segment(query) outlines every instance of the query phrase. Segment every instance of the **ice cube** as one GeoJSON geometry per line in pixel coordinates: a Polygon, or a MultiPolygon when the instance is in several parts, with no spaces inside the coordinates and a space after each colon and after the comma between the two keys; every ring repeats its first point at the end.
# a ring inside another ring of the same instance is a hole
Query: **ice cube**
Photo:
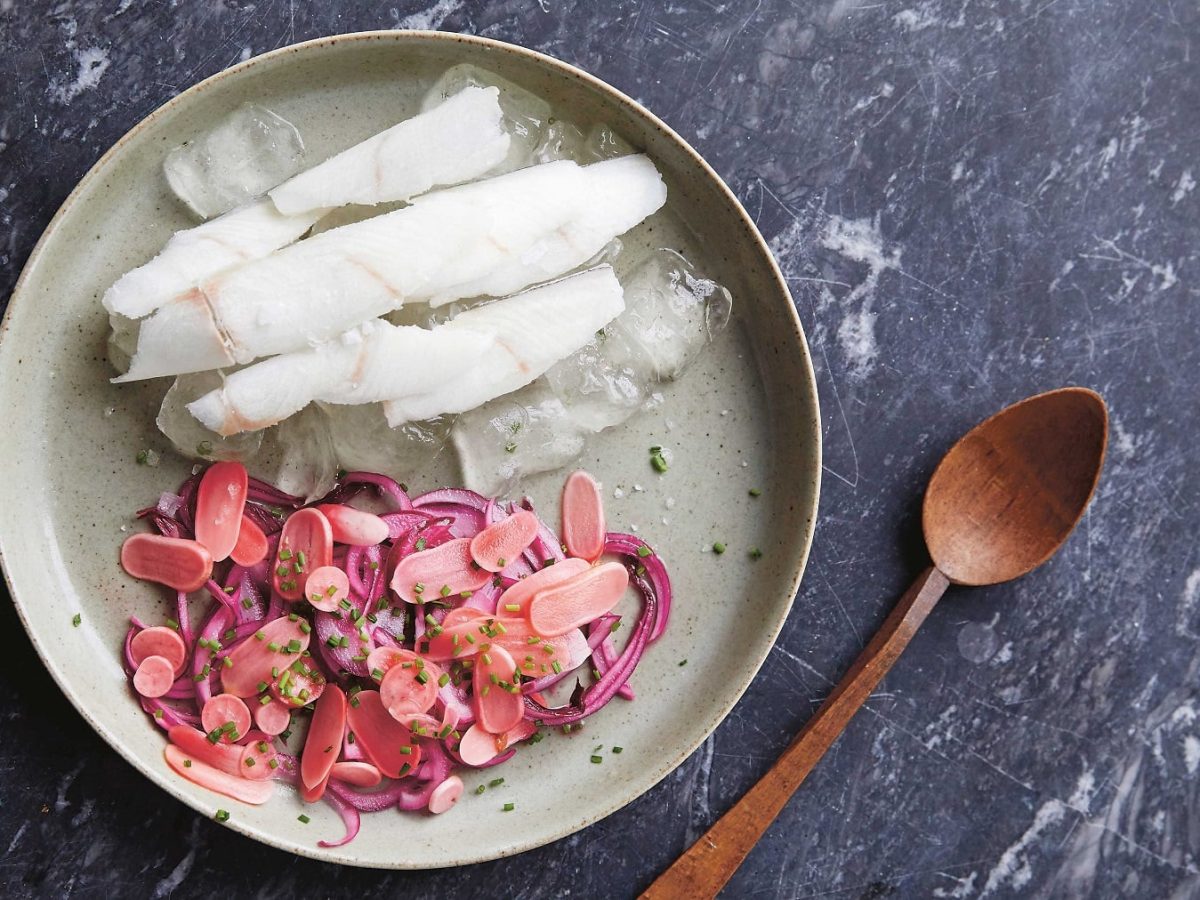
{"type": "Polygon", "coordinates": [[[291,123],[265,107],[247,103],[236,109],[207,133],[170,151],[164,160],[163,169],[167,182],[177,197],[201,218],[211,218],[228,211],[259,195],[304,169],[304,146],[300,134],[291,123]]]}
{"type": "Polygon", "coordinates": [[[346,468],[382,473],[402,481],[412,480],[440,454],[445,447],[452,420],[448,417],[422,422],[408,423],[393,430],[388,426],[380,403],[357,405],[322,404],[321,409],[330,427],[335,452],[341,465],[346,468]]]}
{"type": "Polygon", "coordinates": [[[264,479],[286,492],[301,496],[310,501],[325,495],[335,484],[338,465],[338,460],[328,419],[316,405],[311,406],[267,431],[258,468],[265,470],[264,479]]]}
{"type": "Polygon", "coordinates": [[[189,403],[222,385],[222,377],[216,370],[178,376],[164,397],[156,421],[157,426],[162,434],[169,439],[176,449],[187,458],[247,461],[257,453],[262,442],[262,431],[257,431],[224,437],[204,427],[185,407],[189,403]]]}
{"type": "Polygon", "coordinates": [[[541,98],[492,72],[464,62],[447,70],[428,91],[422,103],[422,111],[427,111],[468,86],[496,86],[500,91],[499,101],[503,114],[505,127],[511,138],[510,150],[505,160],[498,166],[490,171],[488,175],[496,175],[528,166],[533,162],[536,148],[542,143],[551,114],[550,106],[541,98]]]}
{"type": "Polygon", "coordinates": [[[597,161],[632,154],[636,151],[633,147],[605,123],[597,123],[590,128],[583,146],[583,156],[579,157],[580,160],[597,161]]]}
{"type": "Polygon", "coordinates": [[[577,457],[584,448],[584,433],[546,383],[540,378],[523,389],[492,401],[458,417],[451,434],[466,486],[483,494],[495,496],[514,491],[521,478],[561,467],[577,457]]]}
{"type": "Polygon", "coordinates": [[[107,350],[110,363],[119,373],[127,373],[132,356],[136,350],[141,321],[112,312],[109,317],[110,323],[110,332],[107,343],[107,350]]]}
{"type": "Polygon", "coordinates": [[[556,120],[548,125],[543,139],[534,152],[533,159],[537,164],[564,159],[579,161],[584,160],[588,153],[586,146],[586,138],[583,132],[573,123],[563,120],[556,120]]]}
{"type": "Polygon", "coordinates": [[[721,285],[700,275],[692,264],[676,251],[664,248],[654,251],[622,281],[627,309],[605,329],[613,341],[612,362],[659,380],[677,378],[705,344],[729,323],[732,301],[729,292],[721,285]]]}
{"type": "Polygon", "coordinates": [[[625,338],[618,334],[610,334],[611,326],[596,333],[595,339],[573,354],[551,367],[544,376],[547,384],[557,398],[563,403],[569,414],[582,428],[594,432],[619,424],[629,418],[643,401],[646,389],[645,378],[620,361],[636,356],[635,349],[615,346],[625,338]]]}

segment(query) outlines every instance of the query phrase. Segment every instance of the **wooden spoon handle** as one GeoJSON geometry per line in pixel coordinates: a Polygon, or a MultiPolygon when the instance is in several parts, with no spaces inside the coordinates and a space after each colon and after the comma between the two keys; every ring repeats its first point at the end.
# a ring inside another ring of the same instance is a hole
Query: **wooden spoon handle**
{"type": "Polygon", "coordinates": [[[949,585],[947,577],[934,566],[925,570],[913,583],[834,690],[767,774],[641,895],[648,900],[701,900],[715,897],[768,828],[790,798],[893,665],[949,585]]]}

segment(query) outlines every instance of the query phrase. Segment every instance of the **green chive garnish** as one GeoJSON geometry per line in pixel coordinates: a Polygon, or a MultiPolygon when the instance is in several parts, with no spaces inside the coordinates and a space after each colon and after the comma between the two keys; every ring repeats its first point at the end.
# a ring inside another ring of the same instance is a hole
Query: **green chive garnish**
{"type": "Polygon", "coordinates": [[[712,550],[714,553],[719,555],[724,553],[726,550],[726,545],[721,542],[714,542],[712,546],[712,550]]]}
{"type": "Polygon", "coordinates": [[[304,824],[309,824],[311,821],[310,817],[305,814],[300,814],[298,817],[298,821],[304,824]]]}
{"type": "Polygon", "coordinates": [[[623,747],[619,746],[612,746],[612,753],[619,754],[623,751],[623,747]]]}
{"type": "Polygon", "coordinates": [[[749,496],[754,497],[758,497],[762,495],[762,490],[756,487],[752,488],[748,491],[749,496]]]}
{"type": "Polygon", "coordinates": [[[648,546],[644,545],[639,546],[637,553],[640,558],[645,558],[651,556],[652,552],[648,546]]]}
{"type": "Polygon", "coordinates": [[[509,811],[513,811],[515,808],[515,804],[511,802],[503,804],[502,811],[508,812],[509,811]]]}
{"type": "Polygon", "coordinates": [[[602,757],[598,755],[591,755],[590,758],[591,763],[596,764],[601,764],[603,761],[602,757]]]}
{"type": "Polygon", "coordinates": [[[230,813],[226,810],[222,809],[218,809],[215,814],[216,821],[220,822],[224,822],[228,821],[230,817],[230,813]]]}
{"type": "Polygon", "coordinates": [[[72,621],[73,627],[79,627],[81,624],[81,614],[78,613],[73,616],[72,621]]]}

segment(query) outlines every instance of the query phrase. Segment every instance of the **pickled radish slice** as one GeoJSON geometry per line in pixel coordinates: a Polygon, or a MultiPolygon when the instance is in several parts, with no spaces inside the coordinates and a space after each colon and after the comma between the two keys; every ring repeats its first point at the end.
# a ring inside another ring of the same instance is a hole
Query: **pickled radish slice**
{"type": "Polygon", "coordinates": [[[151,698],[161,697],[170,691],[175,679],[174,666],[166,657],[151,655],[142,660],[138,666],[133,676],[133,685],[136,691],[144,697],[151,698]]]}
{"type": "Polygon", "coordinates": [[[304,594],[307,576],[315,570],[332,564],[333,540],[330,523],[322,513],[312,507],[295,511],[286,521],[282,530],[272,572],[272,580],[275,590],[285,599],[293,601],[300,599],[304,594]]]}
{"type": "Polygon", "coordinates": [[[190,758],[201,761],[210,766],[233,775],[240,775],[242,748],[236,745],[209,742],[207,735],[187,725],[176,725],[167,730],[170,742],[186,753],[190,758]]]}
{"type": "Polygon", "coordinates": [[[488,614],[481,610],[471,607],[460,607],[448,611],[442,622],[443,628],[449,628],[458,624],[476,619],[485,618],[489,618],[488,614]]]}
{"type": "Polygon", "coordinates": [[[241,519],[237,540],[229,556],[240,566],[248,567],[256,565],[267,557],[269,550],[269,544],[266,536],[262,530],[254,521],[243,515],[241,519]]]}
{"type": "Polygon", "coordinates": [[[462,780],[457,776],[451,775],[435,788],[428,799],[428,808],[431,813],[436,814],[444,813],[454,806],[463,793],[464,787],[462,780]]]}
{"type": "Polygon", "coordinates": [[[268,685],[274,680],[273,669],[283,670],[300,658],[300,654],[308,648],[310,635],[301,628],[302,620],[292,621],[287,617],[281,617],[268,623],[233,649],[228,657],[232,664],[219,670],[223,691],[238,697],[249,697],[261,691],[260,685],[268,685]]]}
{"type": "Polygon", "coordinates": [[[390,715],[383,704],[378,691],[363,690],[356,694],[357,705],[350,703],[347,713],[348,724],[364,754],[384,775],[390,778],[398,778],[415,770],[420,761],[420,747],[411,736],[410,732],[390,715]]]}
{"type": "Polygon", "coordinates": [[[462,621],[449,627],[443,626],[441,631],[434,635],[432,628],[423,640],[418,644],[425,658],[439,662],[443,662],[472,657],[492,639],[487,635],[488,621],[495,621],[490,617],[484,616],[477,619],[462,621]]]}
{"type": "Polygon", "coordinates": [[[271,778],[278,766],[277,753],[271,745],[268,735],[260,732],[251,732],[247,737],[239,762],[239,769],[241,776],[253,780],[263,780],[271,778]]]}
{"type": "Polygon", "coordinates": [[[173,629],[163,626],[154,626],[138,632],[131,640],[130,649],[134,664],[140,664],[146,657],[154,655],[163,657],[172,663],[174,674],[177,678],[182,671],[187,657],[187,649],[181,636],[173,629]]]}
{"type": "Polygon", "coordinates": [[[476,658],[473,679],[474,697],[478,723],[486,730],[494,734],[500,734],[515,726],[524,716],[524,703],[517,684],[515,663],[511,655],[501,647],[494,645],[489,650],[481,652],[476,658]]]}
{"type": "Polygon", "coordinates": [[[417,552],[401,560],[397,565],[391,583],[392,589],[405,601],[413,603],[450,597],[481,588],[492,578],[492,573],[475,564],[470,551],[471,539],[459,538],[430,549],[417,552]]]}
{"type": "Polygon", "coordinates": [[[385,673],[379,688],[381,701],[393,717],[402,720],[408,715],[424,713],[432,707],[437,698],[441,669],[433,663],[419,657],[393,666],[385,673]]]}
{"type": "Polygon", "coordinates": [[[471,556],[477,565],[490,572],[500,572],[517,559],[532,543],[538,533],[540,524],[537,516],[528,510],[520,509],[512,515],[480,531],[470,542],[471,556]]]}
{"type": "Polygon", "coordinates": [[[326,781],[334,764],[338,759],[347,717],[346,695],[337,686],[330,686],[317,702],[302,753],[300,771],[302,783],[311,790],[326,781]]]}
{"type": "Polygon", "coordinates": [[[528,603],[538,591],[567,580],[588,570],[590,566],[586,559],[568,558],[527,576],[506,589],[499,599],[497,606],[497,614],[507,617],[527,614],[528,603]]]}
{"type": "Polygon", "coordinates": [[[342,569],[329,565],[313,570],[304,583],[303,595],[314,608],[328,612],[337,611],[341,602],[349,598],[349,578],[342,569]]]}
{"type": "Polygon", "coordinates": [[[164,584],[179,591],[194,591],[203,586],[212,575],[213,559],[207,548],[195,541],[152,534],[135,534],[126,539],[122,546],[120,558],[122,567],[132,577],[164,584]]]}
{"type": "Polygon", "coordinates": [[[330,523],[334,541],[342,544],[362,546],[372,546],[380,543],[388,538],[389,530],[386,522],[377,515],[345,505],[337,504],[325,504],[315,507],[326,516],[330,523]]]}
{"type": "Polygon", "coordinates": [[[562,539],[570,556],[594,562],[602,555],[606,540],[606,526],[599,484],[591,475],[583,471],[575,471],[567,478],[563,488],[561,507],[562,539]]]}
{"type": "Polygon", "coordinates": [[[248,489],[248,476],[244,466],[237,462],[218,462],[211,465],[202,475],[197,495],[194,532],[197,541],[208,549],[214,561],[221,561],[229,557],[238,540],[248,489]]]}
{"type": "Polygon", "coordinates": [[[437,734],[442,727],[442,723],[436,718],[428,714],[415,713],[397,716],[393,713],[393,717],[415,735],[419,737],[429,737],[437,734]]]}
{"type": "Polygon", "coordinates": [[[226,743],[235,743],[249,732],[251,725],[251,713],[245,702],[237,696],[226,693],[211,697],[205,704],[201,712],[201,723],[205,731],[211,733],[218,730],[222,731],[221,740],[226,743]],[[231,722],[233,727],[229,728],[231,722]]]}
{"type": "Polygon", "coordinates": [[[320,671],[306,664],[305,660],[301,659],[290,664],[287,668],[280,671],[279,677],[272,681],[269,687],[271,696],[288,708],[300,708],[319,699],[326,688],[326,678],[320,671]]]}
{"type": "Polygon", "coordinates": [[[260,805],[267,802],[273,795],[275,788],[275,781],[254,781],[220,771],[199,760],[190,757],[178,747],[168,744],[164,749],[164,756],[169,766],[177,773],[193,783],[210,790],[252,805],[260,805]]]}
{"type": "Polygon", "coordinates": [[[406,662],[412,662],[420,658],[417,653],[404,648],[388,647],[377,647],[369,653],[366,662],[367,670],[376,681],[380,681],[391,668],[406,662]]]}
{"type": "Polygon", "coordinates": [[[501,752],[497,745],[497,735],[490,733],[478,723],[471,726],[464,734],[458,746],[457,751],[463,762],[470,766],[481,766],[490,761],[501,752]]]}
{"type": "Polygon", "coordinates": [[[273,700],[266,704],[256,704],[253,713],[254,721],[258,728],[268,735],[272,736],[277,735],[288,729],[291,717],[289,707],[277,701],[273,700]]]}
{"type": "Polygon", "coordinates": [[[331,779],[355,786],[367,788],[376,786],[381,782],[382,778],[380,771],[373,764],[360,761],[338,761],[331,769],[331,779]]]}
{"type": "Polygon", "coordinates": [[[328,775],[314,787],[310,787],[301,782],[299,785],[301,797],[305,802],[312,803],[320,799],[324,795],[329,779],[328,775]]]}
{"type": "Polygon", "coordinates": [[[581,664],[591,651],[580,629],[571,629],[562,635],[543,637],[534,632],[526,619],[497,619],[497,623],[505,630],[495,635],[491,641],[496,645],[502,647],[512,655],[522,675],[531,678],[539,678],[560,671],[569,671],[581,664]],[[538,640],[531,644],[530,637],[538,640]]]}
{"type": "Polygon", "coordinates": [[[528,608],[528,620],[535,633],[547,636],[557,636],[582,626],[611,611],[622,598],[628,585],[628,573],[624,565],[614,562],[594,566],[586,572],[567,581],[539,591],[530,602],[528,608]]]}

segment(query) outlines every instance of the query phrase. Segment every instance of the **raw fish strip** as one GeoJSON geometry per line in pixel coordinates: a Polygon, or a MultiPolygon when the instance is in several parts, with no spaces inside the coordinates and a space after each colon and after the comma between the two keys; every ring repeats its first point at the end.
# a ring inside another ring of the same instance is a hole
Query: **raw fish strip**
{"type": "Polygon", "coordinates": [[[402,122],[334,156],[267,192],[281,214],[290,215],[353,203],[371,205],[383,202],[407,200],[436,186],[458,184],[481,176],[506,157],[511,139],[503,129],[498,89],[469,86],[433,109],[402,122]]]}
{"type": "Polygon", "coordinates": [[[611,239],[642,221],[664,204],[667,190],[652,162],[642,156],[630,156],[581,167],[564,160],[425,195],[406,208],[320,234],[205,282],[198,291],[164,306],[142,324],[136,353],[124,381],[216,368],[304,348],[410,302],[427,301],[436,305],[472,296],[502,296],[567,272],[591,258],[611,239]]]}
{"type": "Polygon", "coordinates": [[[158,255],[145,264],[126,273],[106,291],[102,302],[107,310],[131,318],[143,317],[206,279],[239,265],[263,257],[302,236],[326,210],[314,209],[298,215],[281,215],[269,200],[261,199],[238,208],[198,226],[176,232],[158,255]]]}
{"type": "Polygon", "coordinates": [[[228,376],[222,386],[187,405],[190,412],[209,429],[224,436],[266,428],[300,411],[313,400],[341,404],[362,404],[430,390],[463,371],[492,346],[494,338],[461,330],[425,329],[414,326],[394,326],[382,320],[372,320],[336,339],[306,350],[275,356],[228,376]]]}
{"type": "Polygon", "coordinates": [[[495,344],[459,377],[433,391],[390,401],[383,406],[390,425],[395,427],[407,421],[417,421],[445,413],[460,413],[524,386],[543,374],[552,364],[578,350],[624,309],[623,291],[610,266],[602,266],[463,313],[438,329],[444,331],[484,332],[495,336],[495,344]]]}

